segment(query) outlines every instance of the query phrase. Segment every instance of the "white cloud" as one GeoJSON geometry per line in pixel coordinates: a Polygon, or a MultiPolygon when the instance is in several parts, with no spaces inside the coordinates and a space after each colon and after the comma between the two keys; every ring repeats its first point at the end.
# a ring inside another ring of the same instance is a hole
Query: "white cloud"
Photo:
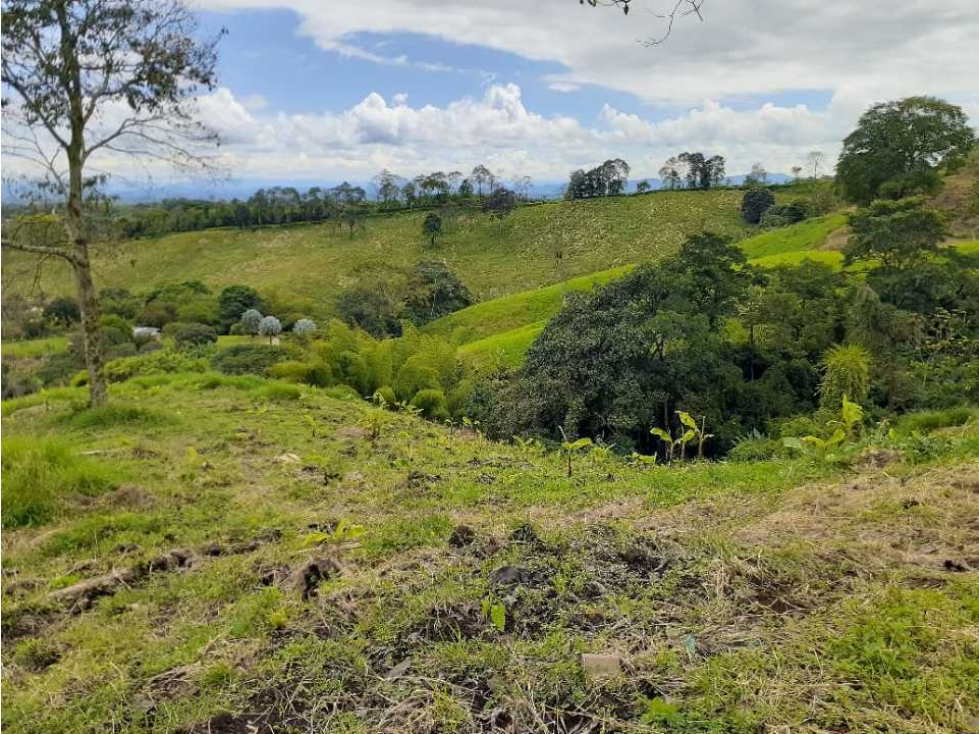
{"type": "Polygon", "coordinates": [[[821,0],[712,0],[704,5],[705,23],[689,17],[679,21],[666,45],[647,49],[637,41],[662,34],[664,21],[656,15],[674,5],[674,0],[639,1],[628,16],[614,9],[583,6],[568,0],[538,0],[529,6],[525,0],[458,0],[450,4],[419,0],[374,0],[370,3],[326,3],[319,0],[197,0],[207,7],[236,8],[284,7],[296,11],[301,19],[300,32],[313,38],[322,48],[350,54],[358,33],[420,33],[445,40],[508,51],[529,59],[560,62],[568,71],[548,77],[550,84],[572,85],[592,84],[632,93],[653,104],[694,104],[705,98],[723,99],[741,95],[766,95],[782,90],[830,90],[844,107],[856,96],[859,109],[876,98],[923,92],[976,100],[975,74],[979,64],[979,17],[974,0],[947,0],[938,4],[924,0],[895,0],[885,5],[857,2],[832,3],[821,0]]]}
{"type": "Polygon", "coordinates": [[[563,179],[575,167],[594,165],[609,157],[622,157],[632,163],[635,176],[654,176],[665,157],[688,149],[726,155],[731,173],[746,171],[753,162],[762,162],[771,171],[786,171],[815,146],[833,156],[842,133],[829,113],[812,111],[803,105],[784,107],[768,104],[753,110],[737,110],[708,100],[685,114],[655,121],[606,106],[598,111],[590,127],[568,116],[544,115],[527,108],[517,84],[491,85],[481,98],[465,97],[443,106],[409,107],[406,94],[393,95],[391,102],[374,91],[345,111],[314,114],[269,113],[248,109],[225,87],[199,100],[201,116],[222,136],[221,157],[237,177],[305,177],[366,179],[384,166],[408,176],[435,169],[468,171],[477,163],[485,163],[505,175],[528,174],[539,180],[563,179]]]}

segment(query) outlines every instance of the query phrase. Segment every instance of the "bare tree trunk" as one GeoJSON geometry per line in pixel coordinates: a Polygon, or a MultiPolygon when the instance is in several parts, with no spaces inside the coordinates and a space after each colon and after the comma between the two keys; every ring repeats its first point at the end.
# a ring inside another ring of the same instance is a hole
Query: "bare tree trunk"
{"type": "Polygon", "coordinates": [[[82,327],[84,339],[85,360],[89,378],[90,402],[91,406],[101,406],[107,402],[107,391],[104,373],[104,362],[102,353],[99,304],[91,274],[86,245],[82,244],[74,249],[81,260],[74,267],[82,320],[82,327]]]}

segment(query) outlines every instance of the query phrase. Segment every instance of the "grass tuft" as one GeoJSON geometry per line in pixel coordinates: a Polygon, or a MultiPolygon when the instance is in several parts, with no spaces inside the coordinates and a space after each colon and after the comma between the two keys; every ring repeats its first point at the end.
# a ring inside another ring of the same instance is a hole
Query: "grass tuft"
{"type": "Polygon", "coordinates": [[[78,456],[69,445],[55,441],[17,438],[4,440],[2,446],[3,489],[2,498],[2,525],[4,529],[45,524],[55,518],[72,495],[94,496],[111,489],[114,485],[112,474],[104,467],[91,460],[78,456]]]}

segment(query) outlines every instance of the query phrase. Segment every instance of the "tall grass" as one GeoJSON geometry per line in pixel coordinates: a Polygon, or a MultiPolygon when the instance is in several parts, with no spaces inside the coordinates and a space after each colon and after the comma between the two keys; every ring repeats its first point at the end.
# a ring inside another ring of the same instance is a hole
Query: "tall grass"
{"type": "Polygon", "coordinates": [[[69,445],[58,441],[21,438],[2,440],[2,525],[4,529],[46,524],[58,515],[72,495],[95,496],[112,488],[114,483],[111,471],[92,460],[77,455],[69,445]]]}

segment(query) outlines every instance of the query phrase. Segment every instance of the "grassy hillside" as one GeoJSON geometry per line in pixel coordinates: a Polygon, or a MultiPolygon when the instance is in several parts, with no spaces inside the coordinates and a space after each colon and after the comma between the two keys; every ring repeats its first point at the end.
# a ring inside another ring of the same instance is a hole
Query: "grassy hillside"
{"type": "MultiPolygon", "coordinates": [[[[913,734],[969,730],[979,715],[979,544],[973,523],[979,514],[979,434],[974,423],[918,437],[873,462],[857,463],[845,474],[826,462],[705,463],[641,468],[597,453],[576,457],[571,479],[560,455],[500,444],[306,388],[249,378],[165,375],[113,386],[113,405],[100,411],[78,410],[81,390],[69,389],[4,403],[3,728],[10,734],[323,731],[366,732],[611,731],[759,732],[898,731],[913,734]],[[607,676],[586,671],[584,654],[610,654],[607,676]]],[[[943,422],[933,417],[907,426],[926,432],[943,422]]]]}
{"type": "MultiPolygon", "coordinates": [[[[236,282],[251,285],[298,310],[322,317],[332,313],[334,297],[343,289],[360,282],[373,283],[392,267],[410,266],[425,259],[445,259],[480,300],[553,284],[581,275],[654,258],[676,249],[687,235],[706,227],[741,237],[750,231],[739,218],[740,191],[672,192],[581,202],[555,202],[519,208],[508,221],[504,234],[492,218],[476,212],[463,213],[446,225],[437,250],[427,249],[420,229],[424,213],[410,212],[369,218],[352,238],[331,224],[254,230],[209,230],[125,243],[103,254],[94,263],[98,285],[144,290],[161,283],[198,279],[217,289],[236,282]]],[[[71,292],[72,284],[68,271],[57,263],[47,264],[40,284],[46,292],[71,292]]],[[[31,281],[22,257],[4,252],[3,261],[9,273],[25,270],[24,278],[5,278],[5,288],[29,288],[31,281]]]]}
{"type": "Polygon", "coordinates": [[[427,333],[453,339],[458,343],[465,343],[551,318],[559,311],[565,295],[572,292],[585,292],[624,275],[635,266],[630,265],[601,271],[562,282],[555,285],[514,294],[482,302],[427,324],[422,330],[427,333]]]}
{"type": "MultiPolygon", "coordinates": [[[[559,312],[566,292],[585,291],[626,274],[633,266],[625,266],[573,279],[550,287],[515,294],[483,302],[428,324],[423,331],[449,338],[465,346],[459,351],[475,365],[481,367],[513,367],[519,365],[526,351],[549,319],[559,312]]],[[[782,264],[797,264],[807,258],[839,267],[843,266],[840,252],[822,250],[832,234],[846,225],[845,215],[836,213],[751,237],[742,242],[741,246],[753,263],[763,267],[772,267],[782,264]]]]}

